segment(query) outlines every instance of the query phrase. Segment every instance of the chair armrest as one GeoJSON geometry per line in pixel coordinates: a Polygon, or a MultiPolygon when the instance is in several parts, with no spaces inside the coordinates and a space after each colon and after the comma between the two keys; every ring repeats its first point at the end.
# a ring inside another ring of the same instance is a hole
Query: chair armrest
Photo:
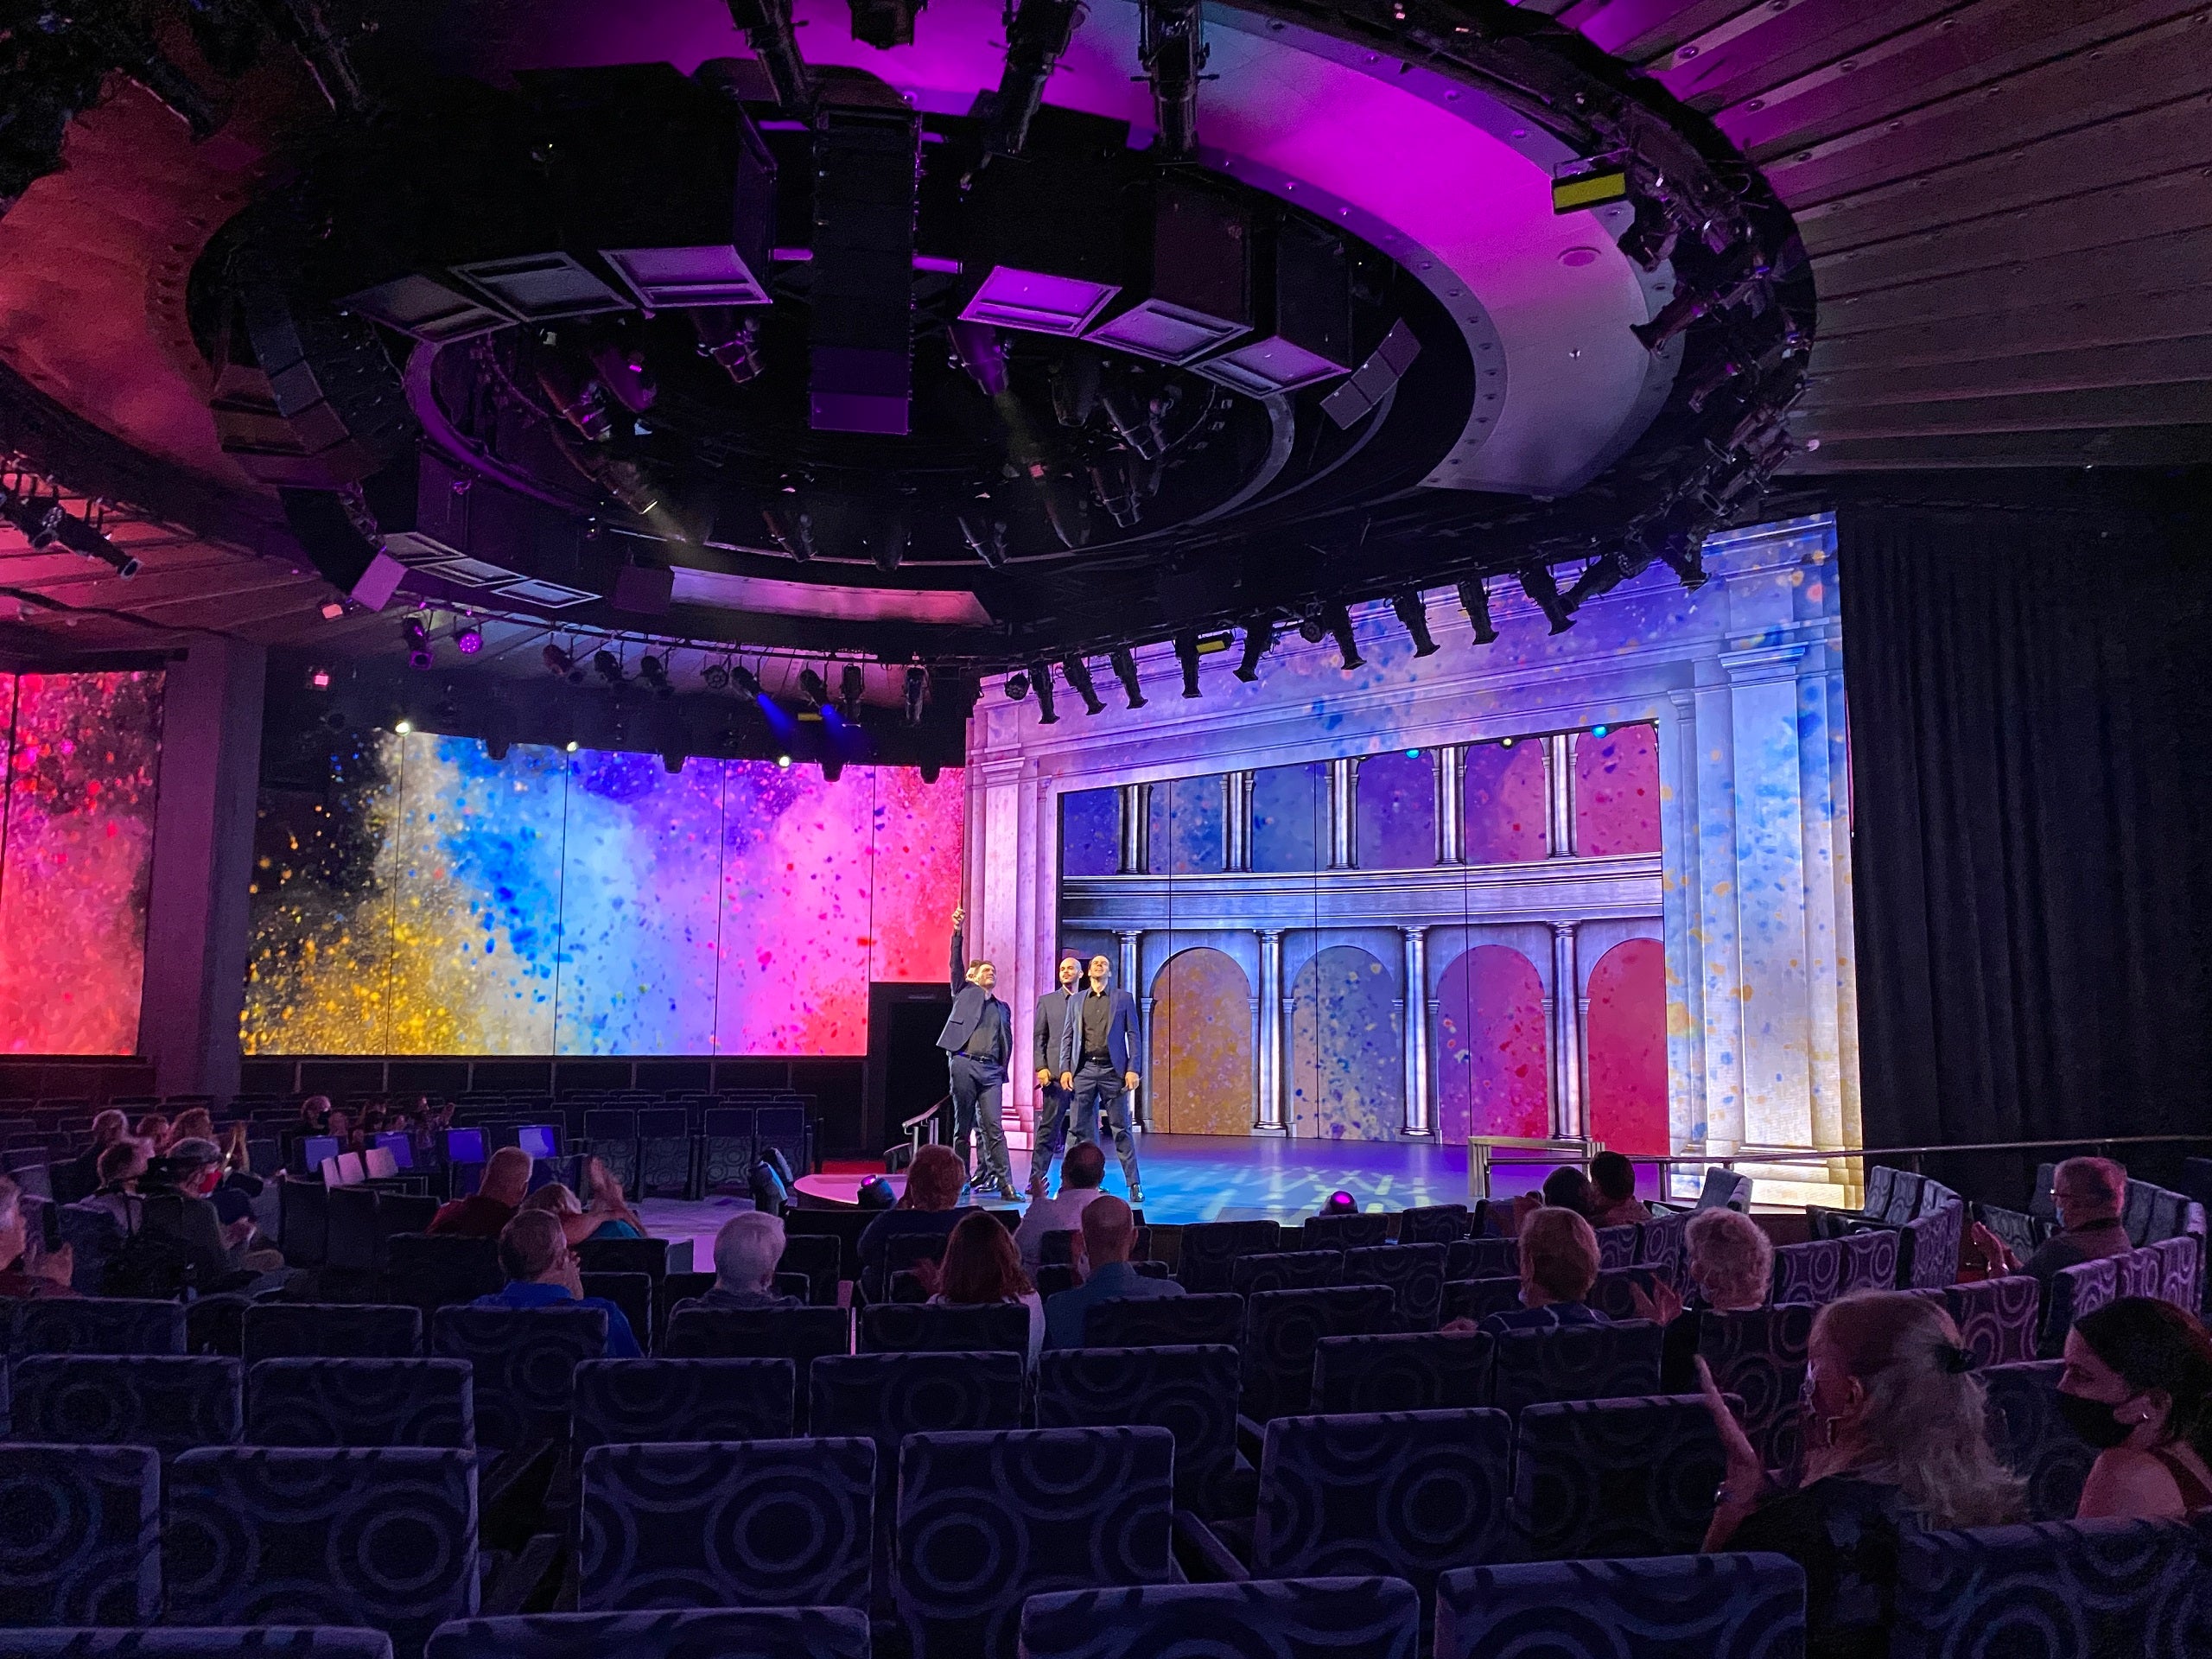
{"type": "Polygon", "coordinates": [[[1173,1516],[1173,1534],[1178,1553],[1193,1582],[1241,1582],[1249,1580],[1251,1573],[1205,1522],[1188,1512],[1178,1510],[1173,1516]]]}
{"type": "Polygon", "coordinates": [[[1237,1450],[1253,1467],[1256,1468],[1262,1461],[1264,1444],[1265,1426],[1240,1412],[1236,1418],[1237,1450]]]}

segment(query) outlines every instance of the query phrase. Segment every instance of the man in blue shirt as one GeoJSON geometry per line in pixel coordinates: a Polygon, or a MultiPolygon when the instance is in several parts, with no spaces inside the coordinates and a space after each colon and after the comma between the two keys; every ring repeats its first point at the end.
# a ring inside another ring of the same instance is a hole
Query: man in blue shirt
{"type": "Polygon", "coordinates": [[[1046,1306],[1046,1328],[1045,1347],[1052,1348],[1081,1347],[1084,1341],[1084,1321],[1090,1306],[1110,1299],[1145,1299],[1183,1296],[1184,1287],[1173,1281],[1141,1276],[1130,1261],[1136,1234],[1133,1212],[1123,1200],[1108,1194],[1091,1200],[1082,1214],[1077,1244],[1077,1265],[1084,1276],[1077,1287],[1052,1296],[1046,1306]]]}
{"type": "Polygon", "coordinates": [[[582,1295],[580,1260],[563,1236],[559,1217],[545,1211],[524,1211],[510,1222],[499,1236],[499,1261],[509,1281],[500,1292],[477,1299],[474,1306],[523,1309],[576,1305],[601,1310],[607,1317],[606,1358],[641,1358],[642,1350],[622,1310],[609,1300],[582,1295]]]}

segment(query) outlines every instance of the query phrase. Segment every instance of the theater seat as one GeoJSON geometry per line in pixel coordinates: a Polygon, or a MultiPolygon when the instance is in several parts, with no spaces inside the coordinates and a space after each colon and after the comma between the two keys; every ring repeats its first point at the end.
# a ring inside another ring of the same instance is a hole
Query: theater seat
{"type": "Polygon", "coordinates": [[[1324,1413],[1423,1411],[1486,1406],[1491,1402],[1493,1340],[1480,1332],[1445,1333],[1425,1332],[1321,1338],[1315,1350],[1315,1408],[1324,1413]]]}
{"type": "MultiPolygon", "coordinates": [[[[158,1456],[149,1446],[0,1444],[0,1626],[130,1624],[148,1623],[161,1612],[158,1456]]],[[[0,1652],[18,1652],[19,1631],[0,1637],[0,1652]]]]}
{"type": "Polygon", "coordinates": [[[1255,1422],[1308,1411],[1311,1402],[1315,1346],[1323,1337],[1372,1334],[1394,1328],[1395,1298],[1386,1287],[1345,1286],[1332,1288],[1258,1293],[1247,1299],[1242,1360],[1241,1411],[1255,1422]]]}
{"type": "Polygon", "coordinates": [[[1230,1264],[1240,1255],[1277,1251],[1281,1242],[1281,1225],[1272,1219],[1199,1224],[1185,1226],[1181,1236],[1178,1279],[1186,1290],[1194,1294],[1225,1292],[1230,1290],[1230,1264]]]}
{"type": "Polygon", "coordinates": [[[1717,1430],[1702,1400],[1694,1396],[1656,1396],[1642,1399],[1602,1399],[1529,1405],[1516,1419],[1512,1510],[1516,1556],[1529,1560],[1691,1554],[1698,1550],[1710,1522],[1725,1462],[1717,1430]]]}
{"type": "Polygon", "coordinates": [[[2025,1482],[2030,1521],[2072,1519],[2095,1453],[2060,1416],[2055,1398],[2063,1362],[2053,1360],[1994,1365],[1984,1371],[1989,1442],[1999,1459],[2025,1482]]]}
{"type": "Polygon", "coordinates": [[[1809,1334],[1815,1310],[1802,1304],[1729,1313],[1706,1311],[1699,1315],[1699,1349],[1722,1391],[1744,1402],[1739,1421],[1766,1468],[1795,1468],[1801,1456],[1800,1396],[1807,1370],[1809,1334]]]}
{"type": "Polygon", "coordinates": [[[1166,1428],[1174,1437],[1177,1505],[1205,1517],[1250,1510],[1255,1476],[1238,1454],[1236,1439],[1238,1357],[1234,1346],[1211,1344],[1052,1350],[1041,1354],[1037,1379],[1036,1414],[1038,1427],[1141,1425],[1166,1428]]]}
{"type": "Polygon", "coordinates": [[[2212,1624],[2212,1573],[2207,1573],[2203,1535],[2185,1523],[2128,1520],[2061,1521],[1962,1531],[1932,1531],[1904,1538],[1900,1545],[1892,1659],[1952,1659],[1953,1656],[2032,1654],[2037,1659],[2105,1659],[2106,1656],[2197,1655],[2212,1624]]]}
{"type": "Polygon", "coordinates": [[[1023,1605],[1020,1649],[1026,1659],[1147,1659],[1167,1652],[1181,1659],[1249,1659],[1344,1654],[1364,1659],[1419,1659],[1419,1598],[1410,1584],[1387,1578],[1310,1578],[1196,1585],[1173,1584],[1031,1595],[1023,1605]]]}
{"type": "Polygon", "coordinates": [[[16,1361],[11,1379],[13,1434],[21,1440],[61,1444],[152,1446],[166,1459],[192,1447],[229,1445],[239,1438],[242,1418],[240,1363],[220,1357],[73,1354],[34,1356],[16,1361]]]}
{"type": "Polygon", "coordinates": [[[1440,1243],[1403,1243],[1352,1249],[1344,1253],[1343,1282],[1350,1284],[1377,1284],[1388,1287],[1393,1293],[1400,1329],[1415,1332],[1434,1330],[1440,1319],[1447,1248],[1440,1243]]]}
{"type": "Polygon", "coordinates": [[[14,1305],[10,1351],[17,1356],[40,1354],[182,1355],[188,1353],[184,1306],[171,1300],[89,1297],[22,1301],[14,1305]]]}
{"type": "Polygon", "coordinates": [[[160,1628],[137,1630],[50,1630],[10,1633],[6,1650],[10,1659],[92,1659],[94,1656],[128,1659],[392,1659],[391,1639],[381,1630],[340,1626],[270,1626],[244,1628],[160,1628]]]}
{"type": "Polygon", "coordinates": [[[1505,1332],[1495,1337],[1491,1403],[1510,1414],[1535,1403],[1573,1400],[1609,1399],[1656,1395],[1659,1387],[1662,1333],[1657,1325],[1641,1320],[1618,1324],[1505,1332]]]}
{"type": "Polygon", "coordinates": [[[1300,1228],[1299,1247],[1301,1251],[1325,1250],[1340,1251],[1380,1245],[1389,1241],[1391,1217],[1381,1212],[1314,1216],[1306,1220],[1300,1228]]]}
{"type": "Polygon", "coordinates": [[[433,1321],[432,1348],[439,1357],[468,1360],[472,1365],[478,1441],[503,1451],[569,1437],[573,1404],[573,1372],[579,1363],[604,1357],[607,1314],[602,1309],[580,1306],[522,1308],[442,1307],[433,1321]]]}
{"type": "Polygon", "coordinates": [[[1230,1290],[1248,1296],[1256,1292],[1327,1287],[1344,1282],[1344,1253],[1337,1249],[1313,1249],[1288,1252],[1251,1253],[1236,1257],[1230,1264],[1230,1290]]]}
{"type": "Polygon", "coordinates": [[[281,1358],[257,1363],[247,1374],[246,1441],[251,1445],[294,1446],[423,1446],[473,1450],[476,1445],[472,1367],[459,1359],[281,1358]]]}
{"type": "Polygon", "coordinates": [[[1985,1367],[2029,1362],[2035,1358],[2041,1285],[2032,1275],[2019,1273],[1943,1287],[1944,1305],[1979,1364],[1985,1367]]]}
{"type": "Polygon", "coordinates": [[[870,1633],[867,1615],[847,1608],[693,1610],[607,1614],[574,1613],[473,1619],[447,1624],[432,1634],[426,1659],[870,1659],[870,1633]]]}
{"type": "Polygon", "coordinates": [[[1245,1306],[1244,1298],[1226,1291],[1214,1294],[1195,1293],[1181,1297],[1103,1299],[1086,1310],[1084,1324],[1084,1344],[1094,1347],[1238,1344],[1243,1339],[1245,1306]]]}
{"type": "Polygon", "coordinates": [[[1409,1208],[1398,1213],[1395,1239],[1401,1244],[1452,1243],[1466,1236],[1471,1219],[1467,1205],[1457,1203],[1409,1208]]]}
{"type": "Polygon", "coordinates": [[[418,1307],[392,1304],[332,1304],[264,1302],[250,1304],[244,1312],[242,1357],[249,1363],[277,1357],[412,1357],[421,1352],[423,1320],[418,1307]]]}
{"type": "Polygon", "coordinates": [[[1434,1659],[1487,1659],[1503,1652],[1553,1655],[1633,1656],[1633,1659],[1772,1659],[1803,1652],[1806,1592],[1803,1571],[1784,1556],[1740,1553],[1655,1560],[1586,1560],[1476,1567],[1443,1574],[1436,1596],[1434,1659]]]}
{"type": "Polygon", "coordinates": [[[576,1366],[574,1375],[574,1436],[578,1451],[606,1444],[785,1440],[793,1433],[796,1368],[789,1358],[589,1360],[576,1366]]]}

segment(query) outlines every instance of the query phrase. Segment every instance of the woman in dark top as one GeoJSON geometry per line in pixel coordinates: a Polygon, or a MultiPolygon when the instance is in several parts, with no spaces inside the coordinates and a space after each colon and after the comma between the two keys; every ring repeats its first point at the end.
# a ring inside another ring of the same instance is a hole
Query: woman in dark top
{"type": "Polygon", "coordinates": [[[2099,1451],[2080,1498],[2076,1518],[2120,1517],[2173,1521],[2212,1512],[2212,1338],[2193,1316],[2171,1303],[2147,1297],[2119,1299],[2079,1319],[2067,1334],[2057,1396],[2059,1409],[2081,1438],[2099,1451]]]}
{"type": "Polygon", "coordinates": [[[1998,1462],[1986,1440],[1984,1390],[1955,1325],[1939,1304],[1907,1294],[1884,1292],[1851,1295],[1822,1308],[1813,1325],[1802,1425],[1806,1446],[1803,1482],[1795,1489],[1768,1489],[1766,1473],[1701,1359],[1697,1372],[1726,1452],[1727,1468],[1705,1549],[1775,1552],[1791,1557],[1804,1569],[1808,1589],[1807,1659],[1881,1659],[1889,1652],[1899,1538],[1915,1529],[1946,1529],[2001,1524],[2022,1518],[2021,1483],[1998,1462]]]}
{"type": "Polygon", "coordinates": [[[1689,1299],[1664,1281],[1655,1280],[1649,1293],[1638,1286],[1630,1290],[1637,1316],[1663,1325],[1661,1386],[1663,1392],[1675,1394],[1694,1391],[1699,1387],[1694,1364],[1699,1348],[1702,1313],[1751,1311],[1765,1306],[1772,1278],[1772,1246],[1764,1230],[1750,1217],[1732,1210],[1716,1209],[1694,1213],[1685,1228],[1688,1274],[1694,1289],[1689,1299]]]}

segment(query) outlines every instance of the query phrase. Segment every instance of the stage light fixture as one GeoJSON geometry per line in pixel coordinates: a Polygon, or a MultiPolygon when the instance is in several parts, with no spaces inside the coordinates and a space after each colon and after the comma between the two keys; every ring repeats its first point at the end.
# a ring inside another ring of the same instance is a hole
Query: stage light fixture
{"type": "Polygon", "coordinates": [[[1113,671],[1123,687],[1128,709],[1135,709],[1145,707],[1147,700],[1142,694],[1138,670],[1131,651],[1127,646],[1116,646],[1109,653],[1109,660],[1113,671]]]}
{"type": "Polygon", "coordinates": [[[1274,627],[1271,620],[1259,619],[1248,623],[1245,628],[1242,658],[1235,673],[1236,678],[1248,683],[1256,682],[1259,677],[1259,665],[1274,643],[1274,627]]]}
{"type": "Polygon", "coordinates": [[[970,550],[992,570],[1004,569],[1007,561],[1007,524],[1002,520],[984,521],[978,517],[963,514],[958,517],[958,524],[963,540],[970,550]]]}
{"type": "Polygon", "coordinates": [[[1020,156],[1056,64],[1067,49],[1085,10],[1080,0],[1020,0],[1020,5],[1009,8],[1006,22],[1007,42],[1000,86],[985,127],[983,147],[987,156],[1020,156]]]}
{"type": "Polygon", "coordinates": [[[1026,672],[1017,671],[1008,676],[1004,682],[1002,689],[1009,701],[1020,702],[1027,696],[1030,688],[1030,679],[1026,672]]]}
{"type": "Polygon", "coordinates": [[[926,0],[849,0],[853,39],[884,50],[913,44],[916,16],[926,0]]]}
{"type": "Polygon", "coordinates": [[[757,378],[763,369],[757,349],[757,323],[732,307],[701,307],[692,311],[693,326],[698,337],[698,353],[720,366],[734,384],[744,385],[757,378]]]}
{"type": "Polygon", "coordinates": [[[918,666],[907,668],[903,677],[902,701],[904,715],[907,725],[916,725],[920,723],[928,688],[928,675],[925,670],[918,666]]]}
{"type": "Polygon", "coordinates": [[[1329,633],[1334,637],[1341,655],[1341,666],[1346,672],[1363,667],[1364,659],[1358,652],[1347,608],[1341,602],[1326,607],[1322,619],[1329,633]]]}
{"type": "Polygon", "coordinates": [[[756,699],[761,698],[764,694],[762,684],[754,671],[740,664],[733,664],[730,672],[731,680],[741,695],[756,699]]]}
{"type": "Polygon", "coordinates": [[[682,748],[671,748],[662,752],[661,758],[664,772],[671,775],[680,774],[683,769],[688,757],[682,748]]]}
{"type": "Polygon", "coordinates": [[[573,754],[580,751],[581,744],[572,738],[566,741],[563,745],[564,753],[573,754]]]}
{"type": "Polygon", "coordinates": [[[419,671],[431,670],[435,665],[435,657],[428,620],[418,613],[410,615],[404,620],[402,626],[403,639],[408,648],[408,659],[410,667],[419,671]]]}
{"type": "Polygon", "coordinates": [[[799,53],[793,23],[791,0],[729,0],[728,8],[734,23],[746,36],[748,47],[768,74],[779,106],[788,113],[803,115],[811,109],[814,93],[813,79],[799,53]]]}
{"type": "Polygon", "coordinates": [[[1412,590],[1392,596],[1391,603],[1393,610],[1414,642],[1415,658],[1421,658],[1436,653],[1440,649],[1430,632],[1427,620],[1425,598],[1419,590],[1412,590]]]}
{"type": "Polygon", "coordinates": [[[547,671],[556,677],[578,679],[582,677],[573,654],[556,644],[550,642],[542,648],[541,661],[547,671]]]}
{"type": "Polygon", "coordinates": [[[504,736],[486,735],[480,741],[486,758],[495,762],[503,761],[510,752],[511,740],[504,736]]]}
{"type": "Polygon", "coordinates": [[[673,698],[676,690],[668,674],[665,663],[661,657],[649,653],[641,658],[639,667],[640,676],[658,697],[665,700],[673,698]]]}
{"type": "Polygon", "coordinates": [[[412,721],[402,716],[394,722],[392,729],[396,734],[404,736],[411,734],[414,729],[412,721]]]}
{"type": "Polygon", "coordinates": [[[716,662],[709,662],[702,668],[702,682],[707,690],[720,692],[728,688],[732,679],[728,665],[716,662]]]}
{"type": "Polygon", "coordinates": [[[829,701],[827,684],[821,674],[812,668],[800,670],[798,678],[799,690],[808,703],[817,709],[829,701]]]}
{"type": "Polygon", "coordinates": [[[620,685],[626,678],[620,658],[613,652],[603,648],[594,652],[591,667],[602,681],[609,686],[620,685]]]}
{"type": "Polygon", "coordinates": [[[1057,723],[1054,688],[1049,664],[1041,659],[1031,664],[1027,678],[1037,698],[1039,710],[1039,723],[1044,726],[1057,723]]]}
{"type": "Polygon", "coordinates": [[[832,751],[819,757],[817,762],[823,782],[835,783],[841,778],[844,762],[842,757],[832,751]]]}
{"type": "Polygon", "coordinates": [[[1550,624],[1549,632],[1554,635],[1563,632],[1574,625],[1571,609],[1560,594],[1548,567],[1539,564],[1517,572],[1517,580],[1527,596],[1538,606],[1550,624]]]}
{"type": "Polygon", "coordinates": [[[71,516],[57,496],[42,499],[23,494],[19,486],[0,487],[0,516],[16,527],[37,552],[70,551],[100,560],[114,569],[121,580],[134,577],[142,567],[139,561],[114,545],[92,522],[71,516]]]}
{"type": "Polygon", "coordinates": [[[1148,0],[1141,11],[1140,64],[1151,86],[1155,114],[1155,157],[1165,162],[1186,162],[1195,158],[1198,144],[1198,88],[1208,59],[1199,0],[1148,0]]]}
{"type": "Polygon", "coordinates": [[[763,515],[772,537],[796,563],[811,562],[817,552],[814,520],[810,512],[804,511],[791,512],[767,509],[763,515]]]}
{"type": "Polygon", "coordinates": [[[792,757],[788,753],[777,754],[776,764],[779,769],[788,770],[792,763],[792,757]]]}
{"type": "Polygon", "coordinates": [[[1701,543],[1687,534],[1677,531],[1662,537],[1657,550],[1658,556],[1676,575],[1685,590],[1694,591],[1703,585],[1708,578],[1701,562],[1701,543]]]}
{"type": "Polygon", "coordinates": [[[1105,705],[1098,696],[1087,664],[1082,657],[1071,654],[1062,659],[1061,666],[1063,674],[1071,688],[1076,690],[1084,703],[1087,714],[1093,716],[1103,712],[1105,705]]]}
{"type": "Polygon", "coordinates": [[[942,773],[942,764],[933,761],[925,761],[919,764],[918,770],[921,780],[926,785],[934,785],[939,779],[942,773]]]}
{"type": "Polygon", "coordinates": [[[1198,679],[1199,640],[1196,633],[1188,632],[1176,635],[1173,645],[1182,678],[1182,696],[1185,698],[1195,698],[1201,695],[1198,679]]]}
{"type": "Polygon", "coordinates": [[[857,720],[866,689],[865,671],[859,664],[846,664],[841,672],[839,702],[848,720],[857,720]]]}
{"type": "Polygon", "coordinates": [[[1460,581],[1457,585],[1459,597],[1471,626],[1474,643],[1485,645],[1495,642],[1498,636],[1491,617],[1485,578],[1478,577],[1460,581]]]}
{"type": "Polygon", "coordinates": [[[458,629],[454,635],[454,645],[461,653],[467,656],[473,656],[481,652],[484,641],[481,627],[474,623],[470,623],[458,629]]]}

